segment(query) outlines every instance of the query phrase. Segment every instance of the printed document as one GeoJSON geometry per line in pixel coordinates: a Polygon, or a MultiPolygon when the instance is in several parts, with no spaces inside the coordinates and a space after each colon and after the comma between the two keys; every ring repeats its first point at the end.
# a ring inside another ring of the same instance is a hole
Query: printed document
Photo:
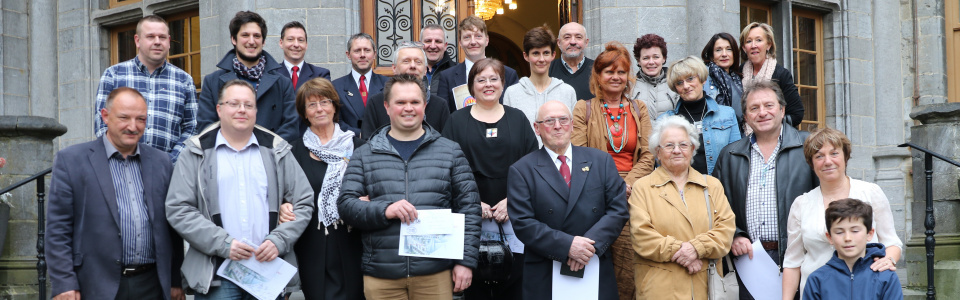
{"type": "Polygon", "coordinates": [[[417,210],[418,218],[410,224],[401,223],[399,249],[399,255],[406,256],[452,259],[463,260],[464,242],[464,233],[465,219],[463,214],[453,213],[448,209],[438,210],[417,210]]]}
{"type": "Polygon", "coordinates": [[[269,262],[258,262],[254,255],[249,258],[241,261],[226,260],[217,270],[216,274],[232,282],[258,299],[263,300],[274,300],[282,293],[287,284],[298,269],[279,257],[269,262]]]}

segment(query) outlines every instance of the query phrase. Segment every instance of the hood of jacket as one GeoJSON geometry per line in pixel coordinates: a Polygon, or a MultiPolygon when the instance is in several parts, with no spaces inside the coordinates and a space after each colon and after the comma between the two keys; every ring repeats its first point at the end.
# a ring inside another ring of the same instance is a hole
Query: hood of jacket
{"type": "MultiPolygon", "coordinates": [[[[233,71],[233,60],[236,56],[236,49],[232,49],[227,52],[217,65],[218,68],[223,69],[229,71],[233,71]]],[[[275,69],[283,68],[283,65],[279,63],[265,50],[263,50],[261,55],[265,56],[265,64],[264,73],[275,69]]]]}
{"type": "MultiPolygon", "coordinates": [[[[518,83],[526,95],[533,96],[537,94],[536,88],[533,82],[527,77],[521,77],[518,83]]],[[[560,79],[551,77],[550,83],[547,87],[542,94],[549,94],[553,90],[561,86],[564,82],[560,79]]]]}
{"type": "MultiPolygon", "coordinates": [[[[865,257],[858,259],[853,268],[853,273],[857,273],[861,271],[865,268],[869,269],[870,265],[874,262],[873,258],[880,258],[885,257],[885,248],[883,244],[877,243],[867,243],[865,250],[865,257]]],[[[833,257],[828,261],[827,266],[833,268],[846,274],[851,274],[850,270],[844,260],[839,258],[836,251],[834,251],[833,257]]]]}
{"type": "MultiPolygon", "coordinates": [[[[190,152],[200,156],[204,156],[204,151],[215,147],[217,134],[220,128],[220,121],[212,124],[198,134],[191,137],[185,142],[185,146],[190,152]]],[[[272,149],[275,154],[276,161],[291,151],[292,146],[278,135],[259,125],[255,125],[253,133],[257,139],[260,146],[272,149]]]]}

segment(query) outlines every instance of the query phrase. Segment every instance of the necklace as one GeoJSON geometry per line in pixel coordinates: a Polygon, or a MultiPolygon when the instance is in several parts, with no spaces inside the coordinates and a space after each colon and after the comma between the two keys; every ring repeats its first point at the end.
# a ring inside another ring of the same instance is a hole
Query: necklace
{"type": "Polygon", "coordinates": [[[618,112],[615,116],[611,111],[607,103],[603,103],[604,111],[604,115],[608,117],[613,123],[607,127],[608,140],[615,153],[620,153],[626,144],[626,136],[625,131],[626,127],[626,119],[622,117],[625,115],[623,100],[621,97],[619,104],[618,112]],[[620,137],[620,144],[618,148],[614,143],[614,137],[620,137]],[[623,120],[623,126],[619,125],[621,120],[623,120]]]}
{"type": "Polygon", "coordinates": [[[691,121],[693,121],[698,133],[702,133],[702,125],[703,119],[705,116],[707,105],[705,102],[704,105],[703,110],[701,114],[701,119],[698,121],[694,121],[694,119],[687,106],[684,106],[684,112],[689,116],[691,121]]]}

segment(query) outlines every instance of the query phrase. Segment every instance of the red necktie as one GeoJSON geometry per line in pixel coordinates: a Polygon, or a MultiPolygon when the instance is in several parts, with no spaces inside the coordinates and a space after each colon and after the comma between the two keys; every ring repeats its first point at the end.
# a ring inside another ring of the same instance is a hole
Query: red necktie
{"type": "Polygon", "coordinates": [[[292,69],[292,81],[294,89],[296,89],[297,84],[298,80],[298,75],[299,67],[297,66],[293,66],[292,69]]]}
{"type": "Polygon", "coordinates": [[[560,170],[559,170],[561,175],[567,183],[568,187],[570,186],[571,176],[570,169],[566,161],[566,159],[565,155],[558,155],[558,158],[561,162],[560,170]]]}
{"type": "Polygon", "coordinates": [[[367,102],[367,88],[365,82],[365,77],[366,76],[362,75],[360,76],[359,91],[360,92],[363,102],[364,106],[366,106],[367,102]]]}

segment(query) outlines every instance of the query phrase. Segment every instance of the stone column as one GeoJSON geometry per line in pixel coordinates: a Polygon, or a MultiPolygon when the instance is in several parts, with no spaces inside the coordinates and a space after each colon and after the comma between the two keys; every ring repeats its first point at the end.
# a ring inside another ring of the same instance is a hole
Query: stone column
{"type": "MultiPolygon", "coordinates": [[[[960,168],[934,158],[933,165],[933,192],[932,196],[936,226],[934,230],[936,239],[935,258],[935,284],[938,299],[960,299],[960,291],[957,287],[957,278],[960,278],[960,217],[960,168]]],[[[960,134],[960,103],[941,103],[915,107],[910,117],[923,123],[912,127],[911,142],[955,161],[960,161],[960,145],[957,138],[960,134]]],[[[911,285],[925,292],[927,283],[926,252],[924,245],[925,233],[924,221],[927,195],[924,168],[924,156],[921,151],[912,150],[914,199],[910,204],[912,219],[911,237],[907,242],[906,261],[911,285]]]]}
{"type": "MultiPolygon", "coordinates": [[[[0,211],[9,209],[9,220],[0,220],[0,228],[5,231],[6,236],[0,256],[0,297],[7,299],[37,299],[39,289],[37,271],[37,218],[39,213],[37,209],[37,199],[36,182],[31,182],[12,191],[7,204],[0,203],[0,211]]],[[[0,188],[5,188],[32,175],[52,167],[54,154],[53,139],[67,132],[67,127],[50,118],[30,116],[0,116],[0,155],[7,159],[6,167],[0,168],[0,188]]],[[[44,178],[49,188],[49,175],[44,178]]]]}

